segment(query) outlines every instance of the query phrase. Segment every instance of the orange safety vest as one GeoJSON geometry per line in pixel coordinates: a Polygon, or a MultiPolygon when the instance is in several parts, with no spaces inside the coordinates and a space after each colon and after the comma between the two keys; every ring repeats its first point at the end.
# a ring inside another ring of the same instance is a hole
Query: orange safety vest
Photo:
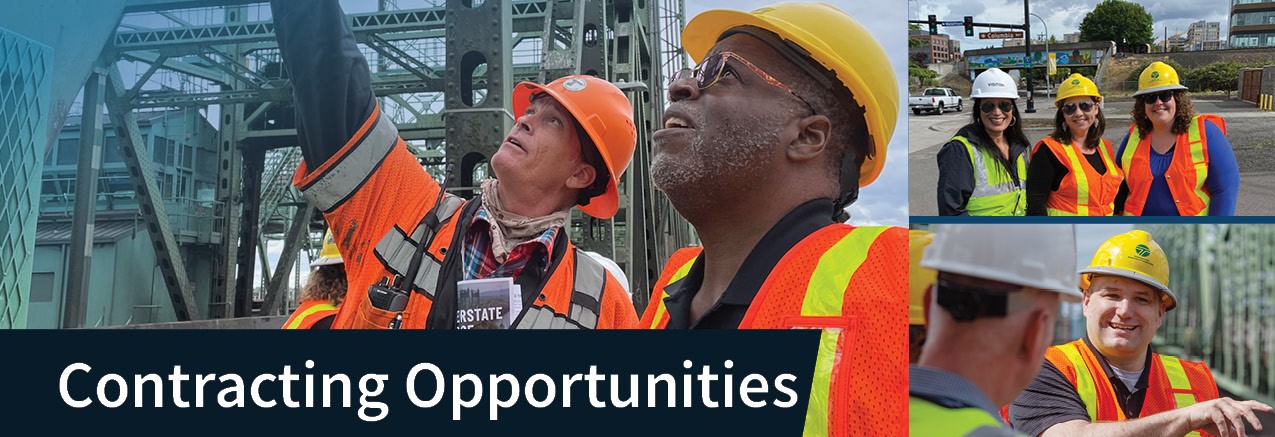
{"type": "MultiPolygon", "coordinates": [[[[819,329],[823,331],[817,355],[810,401],[806,415],[804,434],[834,437],[856,435],[907,436],[907,382],[906,365],[908,350],[905,326],[907,318],[908,233],[906,229],[895,227],[855,227],[844,224],[832,224],[812,233],[787,252],[772,269],[754,298],[740,324],[739,329],[819,329]]],[[[702,248],[695,247],[676,250],[665,267],[639,325],[662,330],[670,320],[664,303],[666,286],[686,276],[702,248]]]]}
{"type": "MultiPolygon", "coordinates": [[[[1206,363],[1181,360],[1172,356],[1153,353],[1145,398],[1138,417],[1145,417],[1219,398],[1218,390],[1206,363]]],[[[1045,356],[1075,387],[1086,407],[1091,422],[1123,421],[1128,419],[1118,403],[1116,392],[1102,367],[1098,358],[1082,339],[1050,347],[1045,356]]],[[[1198,430],[1187,436],[1203,436],[1208,434],[1198,430]]]]}
{"type": "MultiPolygon", "coordinates": [[[[303,161],[292,181],[311,204],[324,213],[345,262],[350,287],[333,327],[383,329],[398,317],[402,328],[425,328],[438,289],[453,290],[459,275],[444,272],[444,261],[463,245],[463,233],[478,205],[446,193],[436,206],[435,202],[441,186],[423,169],[398,134],[394,124],[376,108],[349,142],[326,162],[311,171],[303,161]],[[405,275],[418,242],[428,241],[431,230],[425,218],[433,212],[441,225],[420,263],[405,311],[392,313],[374,307],[368,299],[368,287],[382,280],[405,275]]],[[[601,264],[582,254],[564,237],[565,251],[548,266],[549,271],[534,300],[515,321],[514,328],[548,328],[623,329],[636,327],[637,316],[628,294],[601,264]]]]}
{"type": "Polygon", "coordinates": [[[1113,214],[1115,198],[1118,192],[1124,173],[1114,163],[1112,144],[1103,138],[1097,150],[1107,170],[1104,174],[1099,174],[1089,162],[1078,153],[1077,148],[1061,143],[1051,136],[1047,136],[1035,145],[1032,152],[1033,156],[1043,143],[1068,170],[1057,190],[1051,192],[1046,203],[1049,215],[1062,216],[1109,216],[1113,214]]]}
{"type": "Polygon", "coordinates": [[[334,316],[337,314],[339,307],[326,300],[307,300],[302,302],[283,325],[282,329],[310,329],[318,322],[325,318],[334,316]]]}
{"type": "MultiPolygon", "coordinates": [[[[1226,130],[1224,119],[1216,115],[1202,114],[1193,118],[1187,132],[1177,136],[1174,157],[1164,176],[1180,216],[1208,216],[1211,194],[1205,184],[1208,174],[1209,155],[1204,123],[1210,121],[1217,125],[1225,136],[1226,130]]],[[[1149,163],[1151,146],[1149,137],[1139,137],[1136,124],[1131,126],[1120,161],[1125,172],[1129,193],[1124,208],[1127,215],[1141,215],[1154,178],[1149,163]]]]}

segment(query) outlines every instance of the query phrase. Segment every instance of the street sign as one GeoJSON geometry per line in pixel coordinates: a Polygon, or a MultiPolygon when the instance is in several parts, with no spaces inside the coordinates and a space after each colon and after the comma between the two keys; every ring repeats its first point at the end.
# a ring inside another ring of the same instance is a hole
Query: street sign
{"type": "Polygon", "coordinates": [[[1023,38],[1024,36],[1023,31],[1004,31],[1000,32],[979,32],[979,39],[1008,39],[1023,38]]]}
{"type": "Polygon", "coordinates": [[[963,26],[965,22],[961,21],[942,21],[938,24],[945,26],[963,26]]]}

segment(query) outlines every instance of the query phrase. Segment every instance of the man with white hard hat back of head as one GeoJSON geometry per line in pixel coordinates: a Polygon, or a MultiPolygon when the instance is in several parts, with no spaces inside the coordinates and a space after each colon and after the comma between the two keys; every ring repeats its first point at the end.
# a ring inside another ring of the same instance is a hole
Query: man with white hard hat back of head
{"type": "Polygon", "coordinates": [[[1162,249],[1147,232],[1135,230],[1111,237],[1099,247],[1089,266],[1079,271],[1087,330],[1086,337],[1048,349],[1045,364],[1026,390],[1009,407],[1008,416],[1015,429],[1028,434],[1044,436],[1113,435],[1199,436],[1204,435],[1245,436],[1245,419],[1260,431],[1261,425],[1253,411],[1271,411],[1271,407],[1256,401],[1239,401],[1218,397],[1218,390],[1207,365],[1153,352],[1150,343],[1166,312],[1178,307],[1178,298],[1170,286],[1168,260],[1162,249]]]}
{"type": "Polygon", "coordinates": [[[1025,186],[1027,149],[1031,146],[1023,132],[1021,120],[1016,103],[1018,92],[1015,80],[1008,74],[995,67],[978,74],[974,81],[971,96],[974,102],[971,122],[958,130],[952,140],[942,146],[937,156],[939,171],[937,194],[939,216],[968,215],[1019,216],[1026,214],[1025,186]]]}
{"type": "Polygon", "coordinates": [[[931,293],[928,336],[918,363],[910,368],[910,434],[916,436],[1016,435],[997,417],[999,408],[1013,400],[1039,370],[1043,353],[1052,341],[1059,299],[1080,300],[1074,270],[1076,255],[1074,231],[1072,225],[944,225],[935,229],[935,240],[926,250],[920,266],[938,271],[938,277],[931,293]]]}

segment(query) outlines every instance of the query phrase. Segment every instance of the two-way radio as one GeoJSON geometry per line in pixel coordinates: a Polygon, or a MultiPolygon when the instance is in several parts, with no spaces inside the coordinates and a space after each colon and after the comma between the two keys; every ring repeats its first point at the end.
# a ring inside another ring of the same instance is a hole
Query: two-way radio
{"type": "Polygon", "coordinates": [[[424,223],[429,231],[427,239],[422,242],[418,242],[406,272],[402,275],[395,276],[392,283],[387,278],[383,278],[377,283],[369,287],[368,296],[370,304],[375,308],[385,311],[398,313],[388,326],[389,329],[397,329],[401,326],[402,313],[407,307],[411,290],[416,286],[414,282],[425,253],[434,241],[441,223],[437,213],[452,177],[454,165],[450,163],[445,166],[443,184],[441,185],[433,207],[426,215],[424,223]]]}

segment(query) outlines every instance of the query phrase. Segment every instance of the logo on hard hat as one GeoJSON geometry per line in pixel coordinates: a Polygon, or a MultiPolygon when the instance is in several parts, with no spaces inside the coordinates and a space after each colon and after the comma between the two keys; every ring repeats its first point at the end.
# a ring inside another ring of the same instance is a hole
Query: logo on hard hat
{"type": "Polygon", "coordinates": [[[1143,257],[1146,257],[1150,255],[1150,251],[1149,247],[1143,244],[1138,244],[1135,248],[1135,253],[1143,257]]]}
{"type": "Polygon", "coordinates": [[[1159,72],[1152,72],[1151,74],[1151,78],[1155,79],[1159,77],[1160,76],[1159,72]]]}
{"type": "Polygon", "coordinates": [[[573,91],[580,91],[586,88],[587,83],[584,79],[578,78],[571,78],[564,82],[563,86],[566,90],[573,91]]]}
{"type": "Polygon", "coordinates": [[[1073,85],[1077,85],[1079,84],[1079,80],[1074,80],[1070,83],[1073,85]]]}

